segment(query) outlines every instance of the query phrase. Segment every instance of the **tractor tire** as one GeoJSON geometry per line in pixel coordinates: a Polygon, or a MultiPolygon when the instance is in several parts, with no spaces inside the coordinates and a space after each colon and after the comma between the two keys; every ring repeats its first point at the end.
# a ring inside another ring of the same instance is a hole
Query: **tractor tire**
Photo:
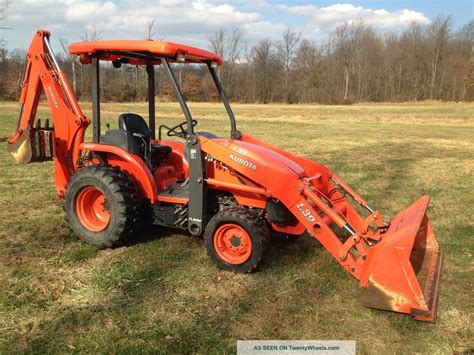
{"type": "Polygon", "coordinates": [[[66,211],[69,224],[74,233],[83,241],[96,246],[101,249],[121,246],[128,238],[140,229],[143,204],[138,195],[136,186],[126,173],[117,168],[106,166],[89,166],[78,171],[71,179],[67,187],[66,202],[66,211]]]}
{"type": "Polygon", "coordinates": [[[233,206],[235,207],[225,208],[213,216],[207,225],[205,230],[204,239],[205,245],[209,256],[220,269],[240,273],[249,273],[255,270],[259,266],[265,255],[268,247],[270,234],[265,221],[258,213],[242,206],[233,206]]]}

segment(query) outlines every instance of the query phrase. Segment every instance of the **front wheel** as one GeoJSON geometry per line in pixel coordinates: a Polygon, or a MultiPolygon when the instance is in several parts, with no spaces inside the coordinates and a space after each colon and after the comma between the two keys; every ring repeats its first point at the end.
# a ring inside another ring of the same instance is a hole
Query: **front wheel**
{"type": "Polygon", "coordinates": [[[267,250],[269,238],[269,232],[265,222],[256,212],[242,206],[227,208],[217,213],[209,222],[205,230],[204,240],[208,254],[218,267],[224,270],[242,273],[248,273],[254,271],[259,265],[263,259],[267,250]]]}
{"type": "Polygon", "coordinates": [[[70,226],[78,238],[89,244],[102,248],[109,248],[121,245],[126,239],[137,231],[141,214],[141,204],[137,194],[135,186],[127,174],[119,169],[108,166],[90,166],[80,170],[72,176],[67,188],[66,201],[66,212],[70,226]]]}

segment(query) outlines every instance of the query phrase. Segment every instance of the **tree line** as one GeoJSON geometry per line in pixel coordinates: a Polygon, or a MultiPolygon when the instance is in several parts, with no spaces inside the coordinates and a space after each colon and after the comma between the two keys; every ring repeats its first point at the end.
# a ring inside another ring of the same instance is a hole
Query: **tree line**
{"type": "MultiPolygon", "coordinates": [[[[209,49],[220,54],[225,62],[218,69],[218,74],[230,99],[235,102],[260,103],[316,103],[331,104],[361,102],[393,102],[427,100],[474,101],[474,71],[473,46],[474,20],[453,32],[451,18],[440,16],[428,25],[414,23],[401,33],[382,33],[360,20],[339,25],[324,42],[317,42],[302,38],[302,33],[290,28],[284,30],[279,41],[262,40],[253,45],[247,45],[239,28],[220,30],[208,36],[209,49]]],[[[118,70],[105,62],[101,68],[101,87],[103,101],[146,101],[147,93],[147,76],[145,68],[127,65],[118,70]]],[[[219,99],[206,68],[192,65],[174,65],[178,81],[186,98],[193,101],[210,101],[219,99]]],[[[0,99],[16,100],[26,51],[17,49],[7,52],[0,60],[0,99]]],[[[67,41],[61,38],[62,50],[57,56],[60,64],[68,76],[79,100],[90,100],[91,88],[90,66],[79,64],[78,59],[67,53],[67,41]]],[[[174,95],[163,68],[156,67],[156,91],[158,100],[174,100],[174,95]]],[[[91,31],[82,36],[81,40],[98,40],[102,35],[97,31],[91,31]]],[[[147,39],[158,39],[153,29],[154,21],[148,23],[147,39]]]]}

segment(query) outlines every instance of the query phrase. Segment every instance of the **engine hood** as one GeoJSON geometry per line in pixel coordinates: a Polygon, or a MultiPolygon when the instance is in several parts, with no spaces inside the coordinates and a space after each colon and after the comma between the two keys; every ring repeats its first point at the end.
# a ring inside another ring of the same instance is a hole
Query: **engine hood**
{"type": "Polygon", "coordinates": [[[232,139],[213,139],[213,142],[222,145],[236,153],[229,157],[236,162],[244,165],[247,164],[251,168],[257,169],[258,165],[264,165],[272,169],[276,169],[284,173],[290,174],[299,177],[305,176],[305,172],[303,168],[292,160],[280,154],[269,149],[256,144],[232,139]],[[251,165],[255,163],[255,167],[251,165]]]}

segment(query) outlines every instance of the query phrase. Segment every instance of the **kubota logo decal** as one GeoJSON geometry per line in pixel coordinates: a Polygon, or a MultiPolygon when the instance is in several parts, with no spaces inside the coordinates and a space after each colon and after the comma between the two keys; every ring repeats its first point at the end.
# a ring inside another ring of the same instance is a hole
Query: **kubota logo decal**
{"type": "Polygon", "coordinates": [[[315,217],[311,214],[310,210],[306,209],[304,203],[300,203],[296,205],[297,208],[301,213],[308,221],[312,223],[315,222],[315,217]]]}
{"type": "Polygon", "coordinates": [[[230,154],[229,158],[237,163],[242,165],[254,171],[257,169],[255,164],[244,159],[240,157],[233,154],[230,154]]]}
{"type": "Polygon", "coordinates": [[[52,101],[55,108],[58,108],[58,103],[51,88],[51,86],[48,86],[47,88],[50,95],[52,101]]]}

